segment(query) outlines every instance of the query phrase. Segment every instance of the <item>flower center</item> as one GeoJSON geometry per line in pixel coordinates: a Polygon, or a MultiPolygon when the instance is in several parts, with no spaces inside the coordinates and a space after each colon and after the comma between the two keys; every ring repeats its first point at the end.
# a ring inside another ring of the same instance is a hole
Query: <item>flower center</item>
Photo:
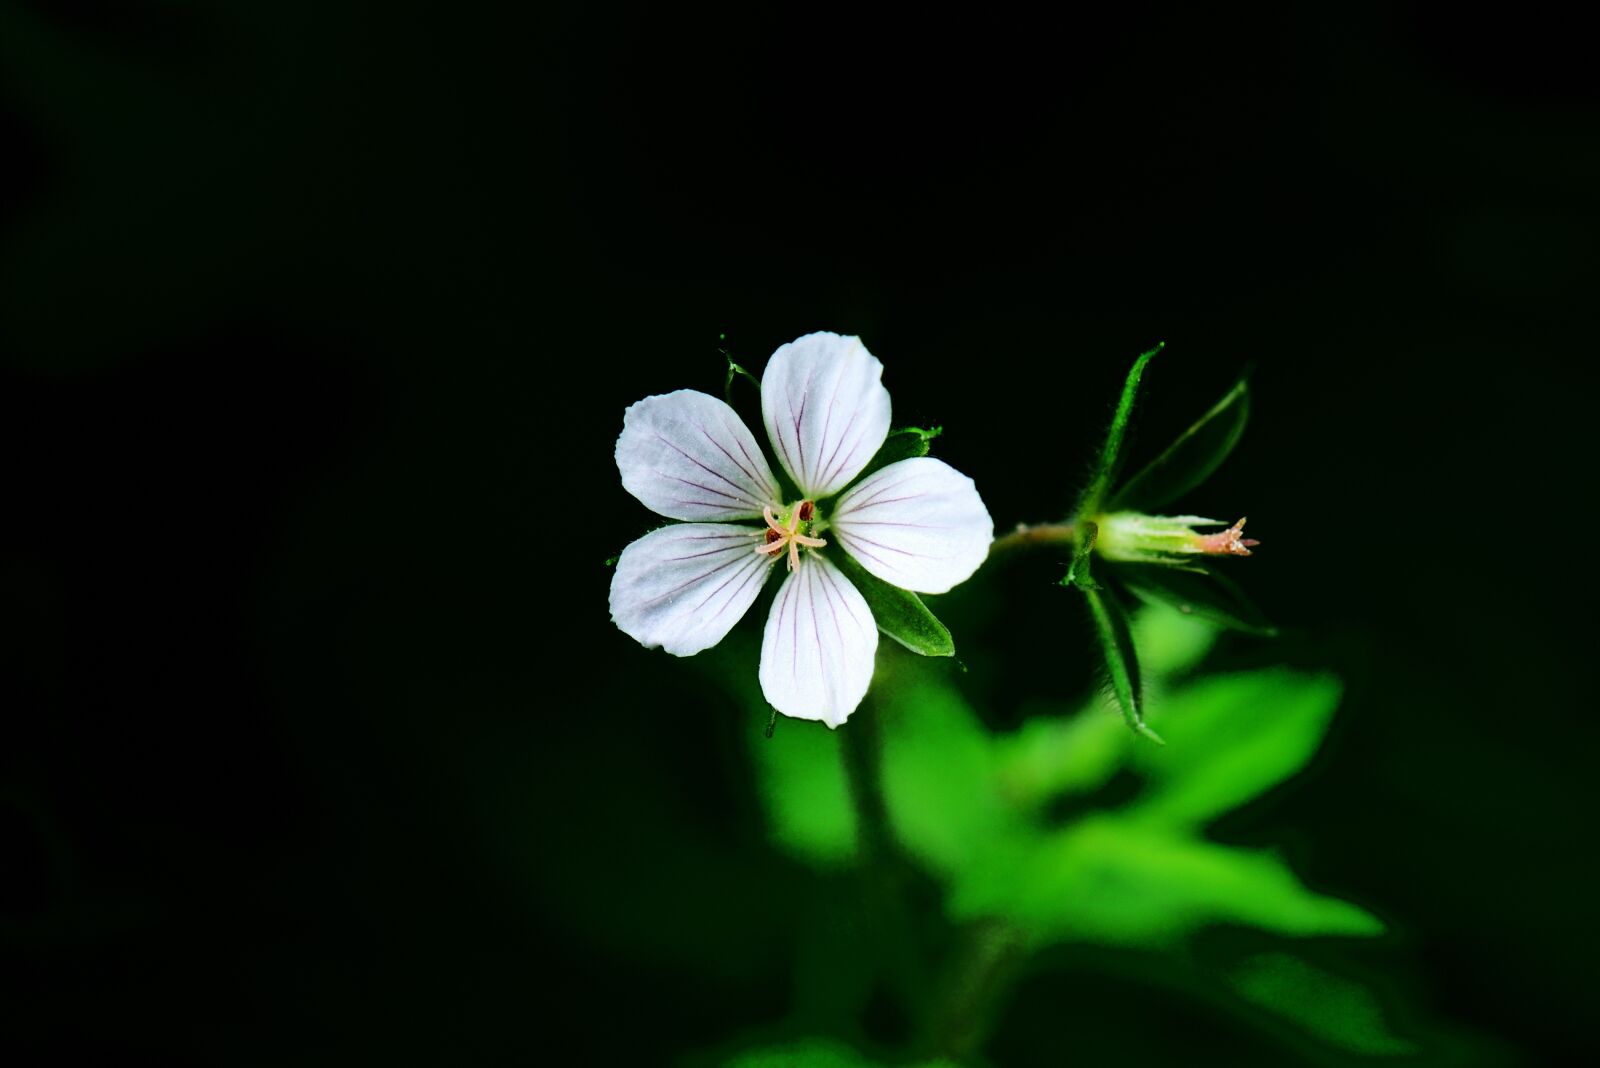
{"type": "Polygon", "coordinates": [[[810,536],[814,526],[817,522],[815,503],[810,500],[801,500],[791,507],[784,518],[777,517],[770,506],[764,506],[763,515],[767,523],[763,544],[756,547],[756,552],[769,555],[775,559],[779,553],[788,550],[788,567],[791,572],[797,568],[799,561],[799,550],[802,546],[814,549],[827,545],[824,539],[810,536]]]}

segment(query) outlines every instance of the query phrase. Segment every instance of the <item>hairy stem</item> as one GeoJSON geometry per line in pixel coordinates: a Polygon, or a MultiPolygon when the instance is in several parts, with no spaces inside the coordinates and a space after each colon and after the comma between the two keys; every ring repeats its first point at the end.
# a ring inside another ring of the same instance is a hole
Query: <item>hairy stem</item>
{"type": "Polygon", "coordinates": [[[1021,523],[1012,531],[995,539],[989,550],[990,558],[1020,549],[1052,545],[1072,545],[1075,541],[1075,523],[1043,523],[1030,525],[1021,523]]]}

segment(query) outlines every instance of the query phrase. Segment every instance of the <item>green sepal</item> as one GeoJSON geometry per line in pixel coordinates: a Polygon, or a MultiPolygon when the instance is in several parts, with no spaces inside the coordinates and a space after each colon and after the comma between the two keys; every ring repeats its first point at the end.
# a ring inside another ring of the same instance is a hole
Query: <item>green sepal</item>
{"type": "Polygon", "coordinates": [[[759,397],[761,385],[760,378],[737,363],[726,349],[721,349],[727,364],[724,389],[724,400],[731,407],[735,407],[733,388],[736,379],[741,377],[754,386],[759,397]]]}
{"type": "Polygon", "coordinates": [[[1220,466],[1240,440],[1250,413],[1250,396],[1247,381],[1241,380],[1218,402],[1159,455],[1129,480],[1111,499],[1108,510],[1154,512],[1198,486],[1220,466]]]}
{"type": "Polygon", "coordinates": [[[1086,520],[1081,522],[1078,527],[1081,533],[1076,540],[1074,555],[1068,571],[1061,584],[1067,586],[1075,586],[1087,590],[1099,590],[1099,586],[1092,578],[1091,569],[1092,551],[1098,535],[1098,524],[1086,520]]]}
{"type": "Polygon", "coordinates": [[[930,442],[942,433],[942,426],[927,428],[910,427],[892,431],[878,451],[852,483],[858,482],[885,466],[902,460],[926,456],[930,450],[930,442]]]}
{"type": "Polygon", "coordinates": [[[1179,568],[1152,564],[1125,564],[1116,566],[1117,577],[1145,602],[1167,604],[1192,617],[1218,627],[1265,637],[1276,636],[1277,630],[1231,578],[1217,571],[1193,566],[1179,568]]]}
{"type": "Polygon", "coordinates": [[[1103,446],[1095,465],[1094,474],[1079,502],[1076,514],[1080,518],[1097,514],[1102,510],[1101,506],[1117,473],[1120,451],[1144,369],[1152,357],[1164,348],[1164,341],[1138,356],[1127,376],[1122,392],[1103,446]]]}
{"type": "Polygon", "coordinates": [[[955,651],[951,633],[926,606],[917,594],[894,586],[874,576],[846,553],[841,551],[828,554],[828,559],[840,568],[866,601],[879,630],[913,652],[926,656],[951,657],[955,651]]]}
{"type": "Polygon", "coordinates": [[[1137,657],[1130,630],[1126,610],[1110,590],[1080,587],[1088,600],[1097,635],[1101,643],[1113,692],[1127,725],[1137,733],[1160,744],[1165,744],[1159,736],[1143,722],[1142,688],[1137,657]]]}

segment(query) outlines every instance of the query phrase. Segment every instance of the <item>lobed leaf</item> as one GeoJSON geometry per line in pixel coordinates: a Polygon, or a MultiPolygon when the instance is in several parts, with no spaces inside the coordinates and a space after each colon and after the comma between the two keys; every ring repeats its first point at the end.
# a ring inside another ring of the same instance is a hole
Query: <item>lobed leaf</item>
{"type": "Polygon", "coordinates": [[[1196,487],[1220,466],[1239,441],[1249,417],[1250,397],[1247,381],[1241,380],[1215,405],[1113,495],[1107,510],[1154,512],[1196,487]]]}
{"type": "Polygon", "coordinates": [[[1146,790],[1125,810],[1142,821],[1169,827],[1199,825],[1216,818],[1253,799],[1301,770],[1317,751],[1340,699],[1341,687],[1332,676],[1301,674],[1282,669],[1263,670],[1204,678],[1166,697],[1162,707],[1163,731],[1173,744],[1153,760],[1138,752],[1132,755],[1149,781],[1146,790]]]}
{"type": "Polygon", "coordinates": [[[1384,929],[1380,921],[1353,904],[1308,890],[1276,855],[1200,841],[1183,831],[1168,831],[1107,815],[1087,819],[963,872],[949,905],[954,918],[1003,917],[1022,926],[1038,943],[1065,939],[1142,947],[1161,947],[1173,944],[1199,928],[1218,923],[1242,924],[1290,935],[1376,935],[1384,929]]]}

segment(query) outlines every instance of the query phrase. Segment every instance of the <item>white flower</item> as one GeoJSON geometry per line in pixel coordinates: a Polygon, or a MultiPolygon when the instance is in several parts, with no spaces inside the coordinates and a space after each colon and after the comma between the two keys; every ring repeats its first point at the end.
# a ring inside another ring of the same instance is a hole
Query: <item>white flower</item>
{"type": "Polygon", "coordinates": [[[882,365],[857,338],[815,332],[780,347],[768,362],[761,386],[763,419],[774,454],[802,496],[787,503],[755,438],[726,402],[690,389],[647,398],[628,408],[615,454],[624,487],[654,512],[683,522],[658,529],[629,544],[618,560],[610,591],[610,614],[619,628],[642,644],[684,657],[714,646],[749,609],[778,559],[785,559],[788,573],[773,602],[764,632],[758,677],[768,703],[787,716],[823,721],[833,728],[844,722],[868,692],[878,632],[865,599],[829,556],[845,551],[871,574],[902,589],[941,594],[968,578],[985,559],[993,534],[992,521],[971,480],[937,459],[918,457],[889,464],[851,486],[885,441],[890,425],[890,399],[881,383],[882,365]]]}

